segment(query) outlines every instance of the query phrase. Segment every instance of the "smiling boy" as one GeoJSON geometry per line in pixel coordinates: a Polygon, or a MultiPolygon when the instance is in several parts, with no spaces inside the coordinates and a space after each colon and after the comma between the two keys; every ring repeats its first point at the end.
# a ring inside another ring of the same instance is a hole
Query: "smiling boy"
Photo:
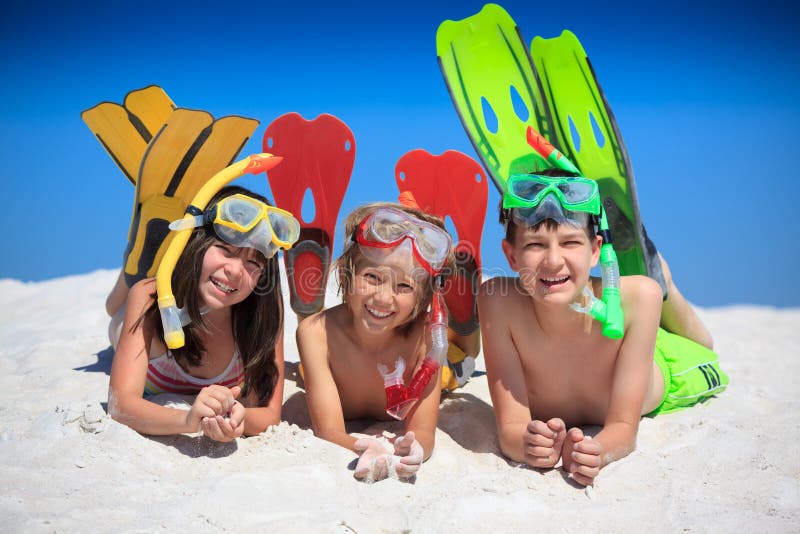
{"type": "Polygon", "coordinates": [[[558,170],[537,175],[522,175],[510,178],[500,217],[507,230],[501,246],[510,266],[520,277],[490,279],[481,286],[478,302],[488,379],[502,452],[513,460],[538,468],[552,468],[561,460],[564,471],[579,484],[590,485],[602,467],[633,452],[641,415],[674,411],[723,391],[728,379],[719,368],[709,332],[674,285],[666,265],[662,260],[668,284],[668,297],[663,303],[660,285],[645,276],[622,276],[619,286],[620,304],[624,319],[624,333],[609,337],[603,334],[603,325],[572,308],[589,289],[594,296],[604,293],[600,280],[590,277],[590,269],[598,263],[603,238],[596,233],[602,214],[598,191],[587,178],[552,178],[575,174],[558,170]],[[603,428],[591,438],[578,425],[599,425],[603,428]],[[659,322],[670,331],[659,329],[659,322]]]}

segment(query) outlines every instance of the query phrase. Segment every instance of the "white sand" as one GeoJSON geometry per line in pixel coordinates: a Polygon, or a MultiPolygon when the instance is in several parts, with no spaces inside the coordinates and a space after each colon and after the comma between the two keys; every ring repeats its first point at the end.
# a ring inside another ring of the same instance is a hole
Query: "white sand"
{"type": "Polygon", "coordinates": [[[799,532],[800,528],[800,438],[795,382],[800,376],[800,311],[747,307],[700,310],[715,336],[724,369],[732,376],[728,391],[706,404],[685,411],[641,421],[638,451],[603,470],[594,487],[587,490],[570,484],[559,470],[540,472],[508,463],[499,453],[485,375],[474,377],[467,387],[443,400],[435,451],[412,485],[389,479],[369,486],[352,478],[353,453],[317,439],[308,431],[303,394],[292,378],[298,356],[293,340],[295,320],[287,317],[287,375],[283,418],[300,426],[283,423],[261,435],[220,445],[201,437],[150,438],[112,421],[105,413],[106,393],[112,353],[107,343],[103,301],[117,274],[107,270],[89,274],[30,284],[0,279],[0,532],[141,531],[224,531],[249,527],[260,532],[549,532],[572,531],[635,532],[799,532]]]}

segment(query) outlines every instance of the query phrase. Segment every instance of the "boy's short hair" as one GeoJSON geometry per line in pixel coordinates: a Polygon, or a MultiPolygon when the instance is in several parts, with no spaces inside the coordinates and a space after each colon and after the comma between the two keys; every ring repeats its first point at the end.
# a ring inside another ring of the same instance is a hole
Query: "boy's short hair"
{"type": "MultiPolygon", "coordinates": [[[[499,223],[505,227],[505,240],[514,245],[518,225],[511,215],[511,208],[503,208],[503,199],[501,198],[498,208],[499,210],[499,223]]],[[[556,177],[575,177],[580,175],[576,173],[556,168],[550,168],[532,173],[539,176],[556,177]]],[[[548,218],[541,221],[529,229],[536,231],[543,227],[551,231],[557,229],[559,225],[557,221],[548,218]]],[[[596,234],[595,222],[592,217],[589,217],[589,222],[585,229],[590,239],[594,238],[596,234]]]]}
{"type": "MultiPolygon", "coordinates": [[[[383,202],[374,202],[356,208],[345,218],[345,249],[341,256],[334,261],[333,269],[336,273],[340,294],[346,302],[347,296],[352,292],[354,278],[359,268],[363,266],[366,259],[359,247],[354,240],[354,236],[361,221],[379,209],[387,207],[397,209],[409,214],[421,220],[435,225],[446,231],[444,223],[440,218],[428,214],[420,210],[395,203],[383,202]]],[[[417,301],[407,328],[403,331],[404,335],[409,332],[413,323],[419,316],[422,311],[427,309],[432,299],[434,284],[433,276],[427,275],[427,282],[421,285],[422,292],[417,301]]],[[[441,276],[446,276],[451,273],[454,262],[452,249],[443,267],[441,276]]]]}

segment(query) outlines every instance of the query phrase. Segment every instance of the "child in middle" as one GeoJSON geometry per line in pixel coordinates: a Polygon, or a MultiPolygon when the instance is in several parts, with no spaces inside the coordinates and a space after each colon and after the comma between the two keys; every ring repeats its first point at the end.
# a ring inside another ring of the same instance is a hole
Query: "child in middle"
{"type": "Polygon", "coordinates": [[[334,267],[343,297],[343,303],[312,316],[300,323],[297,330],[297,344],[303,368],[308,408],[315,435],[354,451],[360,456],[355,471],[355,478],[377,480],[388,477],[408,478],[413,476],[433,449],[440,397],[440,374],[437,366],[430,367],[431,353],[442,350],[441,341],[433,342],[430,334],[443,328],[440,315],[436,326],[429,326],[442,300],[437,291],[441,283],[440,276],[452,263],[452,241],[441,220],[410,207],[387,203],[374,203],[356,209],[345,219],[346,248],[334,267]],[[404,433],[389,444],[376,437],[357,438],[347,433],[344,420],[363,418],[391,420],[385,380],[393,373],[401,384],[411,384],[427,373],[428,384],[418,391],[418,399],[405,414],[394,414],[404,420],[404,433]],[[430,315],[426,311],[432,302],[436,302],[430,315]]]}

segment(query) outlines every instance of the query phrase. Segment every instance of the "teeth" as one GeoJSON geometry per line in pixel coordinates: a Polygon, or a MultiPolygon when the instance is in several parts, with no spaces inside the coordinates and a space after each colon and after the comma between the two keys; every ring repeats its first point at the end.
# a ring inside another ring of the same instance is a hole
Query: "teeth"
{"type": "Polygon", "coordinates": [[[561,277],[543,278],[542,279],[543,281],[547,283],[560,283],[564,282],[568,280],[569,276],[565,276],[561,277]]]}
{"type": "Polygon", "coordinates": [[[231,293],[235,291],[235,288],[233,288],[213,278],[211,278],[211,282],[218,288],[224,292],[227,293],[231,293]]]}
{"type": "Polygon", "coordinates": [[[381,318],[385,318],[391,315],[393,313],[391,312],[382,312],[375,309],[367,306],[366,308],[370,314],[374,315],[376,317],[381,318]]]}

